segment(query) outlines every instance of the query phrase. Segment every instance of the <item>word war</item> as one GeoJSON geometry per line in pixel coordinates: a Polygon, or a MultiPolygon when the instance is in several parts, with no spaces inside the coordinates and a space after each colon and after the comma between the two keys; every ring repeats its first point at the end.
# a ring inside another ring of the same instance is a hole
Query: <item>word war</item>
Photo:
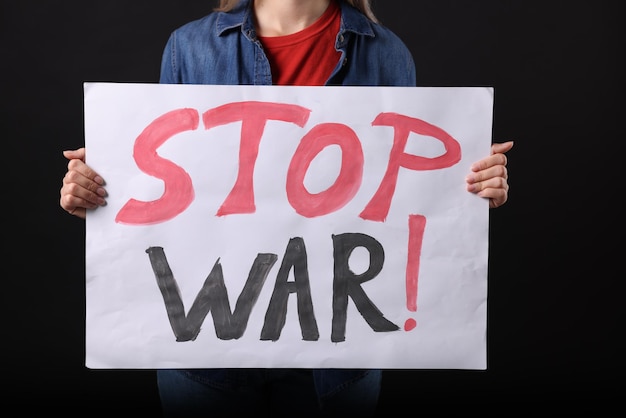
{"type": "MultiPolygon", "coordinates": [[[[217,339],[226,340],[238,339],[244,335],[253,309],[269,274],[278,259],[277,254],[258,253],[253,262],[246,281],[237,299],[234,310],[231,309],[221,263],[217,260],[196,296],[187,314],[173,273],[170,268],[163,248],[154,246],[146,250],[163,299],[170,324],[177,341],[182,342],[195,340],[207,315],[211,313],[217,339]]],[[[371,236],[361,233],[344,233],[332,236],[333,256],[331,341],[335,343],[345,341],[348,303],[350,298],[362,317],[374,332],[387,332],[400,330],[397,325],[387,320],[363,289],[362,284],[376,278],[383,269],[386,254],[380,242],[371,236]],[[365,248],[369,255],[369,265],[365,271],[359,274],[352,272],[349,266],[350,255],[358,247],[365,248]]],[[[277,273],[273,291],[265,314],[260,340],[278,341],[286,321],[288,298],[294,294],[297,301],[297,313],[303,341],[317,341],[320,337],[312,299],[306,247],[303,237],[296,237],[289,240],[280,266],[277,273]],[[293,270],[293,281],[287,280],[293,270]]],[[[407,262],[407,305],[410,310],[416,310],[417,284],[417,273],[424,222],[423,216],[412,223],[421,230],[415,232],[418,236],[409,241],[415,247],[408,255],[418,259],[407,262]],[[409,268],[415,272],[408,274],[409,268]]],[[[406,330],[411,330],[413,326],[404,325],[406,330]]]]}

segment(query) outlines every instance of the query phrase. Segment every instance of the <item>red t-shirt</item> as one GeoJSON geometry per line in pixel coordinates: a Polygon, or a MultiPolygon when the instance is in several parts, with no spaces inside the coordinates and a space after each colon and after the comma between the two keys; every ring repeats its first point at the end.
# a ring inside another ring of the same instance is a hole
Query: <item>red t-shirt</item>
{"type": "Polygon", "coordinates": [[[341,54],[335,48],[335,41],[340,25],[340,9],[336,1],[332,1],[322,16],[310,26],[301,31],[289,35],[273,37],[259,37],[271,66],[273,81],[274,85],[293,85],[316,86],[324,85],[330,76],[337,64],[341,54]]]}

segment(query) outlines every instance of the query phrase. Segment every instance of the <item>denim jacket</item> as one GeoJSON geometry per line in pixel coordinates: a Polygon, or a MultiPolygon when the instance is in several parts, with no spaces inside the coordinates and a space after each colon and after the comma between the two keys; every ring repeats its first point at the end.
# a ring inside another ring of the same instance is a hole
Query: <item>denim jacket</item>
{"type": "MultiPolygon", "coordinates": [[[[180,27],[171,34],[163,52],[160,83],[251,85],[272,85],[272,77],[269,62],[257,37],[254,26],[250,0],[242,0],[236,9],[228,13],[213,13],[180,27]]],[[[341,26],[336,38],[336,50],[341,51],[341,59],[325,85],[382,86],[416,86],[415,68],[411,53],[402,41],[390,30],[368,20],[365,16],[341,0],[341,26]]]]}
{"type": "MultiPolygon", "coordinates": [[[[272,85],[272,78],[269,62],[256,35],[250,0],[242,0],[236,8],[229,13],[215,12],[186,24],[172,32],[163,52],[160,83],[177,84],[272,85]]],[[[412,55],[401,39],[388,29],[372,22],[361,13],[342,0],[340,29],[337,35],[335,49],[341,52],[341,58],[325,85],[382,86],[416,86],[416,72],[412,55]]],[[[319,398],[331,395],[338,390],[363,376],[369,370],[337,369],[314,369],[313,373],[319,398]]],[[[207,383],[222,384],[225,370],[219,369],[189,370],[188,373],[207,383]]]]}

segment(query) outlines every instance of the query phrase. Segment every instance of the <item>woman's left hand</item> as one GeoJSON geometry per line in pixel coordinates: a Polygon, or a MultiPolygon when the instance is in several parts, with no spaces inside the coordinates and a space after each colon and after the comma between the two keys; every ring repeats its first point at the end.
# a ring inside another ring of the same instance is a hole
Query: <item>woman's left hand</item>
{"type": "Polygon", "coordinates": [[[508,183],[507,158],[505,154],[513,147],[514,141],[509,141],[502,143],[496,143],[492,144],[490,156],[482,159],[471,166],[471,172],[466,178],[467,190],[481,197],[489,199],[489,208],[496,208],[502,205],[507,201],[509,187],[508,183]]]}

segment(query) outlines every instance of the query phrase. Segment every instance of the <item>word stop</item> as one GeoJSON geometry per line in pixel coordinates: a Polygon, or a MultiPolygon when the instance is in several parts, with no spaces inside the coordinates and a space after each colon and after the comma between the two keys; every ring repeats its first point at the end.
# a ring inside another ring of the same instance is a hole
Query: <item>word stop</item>
{"type": "MultiPolygon", "coordinates": [[[[135,140],[133,155],[138,168],[148,174],[164,181],[164,192],[159,199],[151,201],[129,200],[117,213],[115,221],[122,224],[143,225],[165,222],[185,211],[195,197],[191,178],[184,168],[158,155],[156,150],[176,134],[198,129],[201,116],[205,129],[241,121],[241,130],[237,178],[233,187],[217,211],[218,216],[252,213],[256,211],[253,174],[259,148],[267,121],[289,122],[304,128],[312,110],[297,105],[271,102],[245,101],[230,103],[210,109],[201,115],[195,109],[183,108],[165,113],[149,124],[135,140]]],[[[302,137],[291,159],[285,181],[288,202],[299,215],[309,218],[323,216],[339,210],[353,198],[360,188],[363,176],[364,155],[360,139],[348,125],[328,122],[315,125],[302,137]],[[342,157],[341,167],[334,184],[319,193],[309,193],[304,185],[305,176],[313,159],[326,148],[335,145],[341,149],[342,157]]],[[[394,128],[393,140],[386,171],[376,192],[359,215],[364,220],[385,222],[395,190],[400,167],[412,170],[432,170],[450,167],[461,160],[461,145],[442,129],[419,119],[395,113],[382,112],[371,122],[371,126],[388,126],[394,128]],[[405,148],[411,132],[431,137],[443,142],[445,153],[432,158],[405,153],[405,148]]]]}

